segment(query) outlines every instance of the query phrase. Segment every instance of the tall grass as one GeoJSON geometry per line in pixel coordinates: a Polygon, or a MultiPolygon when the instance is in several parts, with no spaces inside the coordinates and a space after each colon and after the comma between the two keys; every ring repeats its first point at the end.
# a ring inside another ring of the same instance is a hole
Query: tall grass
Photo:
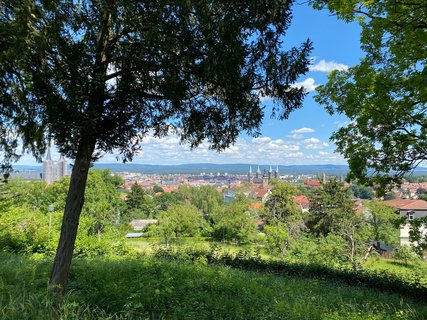
{"type": "Polygon", "coordinates": [[[414,320],[427,318],[427,306],[423,303],[396,295],[365,288],[358,288],[317,279],[305,279],[237,270],[222,266],[207,265],[205,260],[199,259],[193,264],[174,261],[167,261],[150,257],[114,258],[110,257],[87,259],[76,259],[73,264],[68,294],[62,303],[55,300],[46,288],[51,261],[30,259],[10,254],[0,254],[0,319],[292,319],[409,319],[414,320]]]}

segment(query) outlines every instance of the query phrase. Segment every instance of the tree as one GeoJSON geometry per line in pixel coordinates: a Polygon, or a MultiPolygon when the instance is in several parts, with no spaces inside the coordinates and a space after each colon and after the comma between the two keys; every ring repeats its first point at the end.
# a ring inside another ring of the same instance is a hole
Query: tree
{"type": "Polygon", "coordinates": [[[198,188],[191,188],[191,203],[197,207],[198,209],[202,211],[206,219],[210,219],[210,218],[215,212],[223,203],[222,194],[216,190],[215,186],[202,186],[198,188]]]}
{"type": "Polygon", "coordinates": [[[142,187],[135,182],[131,187],[131,192],[127,195],[126,202],[128,214],[131,218],[142,218],[153,217],[156,208],[152,197],[147,194],[142,187]]]}
{"type": "Polygon", "coordinates": [[[374,196],[374,191],[369,187],[357,185],[352,185],[350,188],[351,192],[352,191],[355,198],[366,199],[372,199],[374,196]]]}
{"type": "Polygon", "coordinates": [[[297,193],[298,189],[294,186],[288,183],[284,183],[277,180],[273,182],[273,187],[272,192],[265,204],[265,209],[263,217],[266,221],[266,225],[264,227],[264,232],[266,233],[268,242],[271,247],[278,249],[281,259],[284,259],[286,251],[289,247],[291,242],[298,236],[304,223],[301,213],[296,204],[294,199],[297,193]]]}
{"type": "Polygon", "coordinates": [[[84,1],[18,1],[14,0],[0,3],[0,147],[4,157],[2,164],[5,170],[19,157],[18,146],[21,140],[23,152],[30,152],[39,159],[52,139],[61,153],[74,160],[61,233],[50,281],[59,293],[63,293],[67,283],[90,164],[107,152],[118,151],[124,161],[130,160],[140,146],[139,141],[149,133],[159,137],[173,131],[193,148],[207,139],[212,149],[223,150],[235,141],[242,130],[252,136],[258,135],[263,115],[261,96],[270,96],[276,101],[272,113],[280,119],[286,119],[291,111],[300,107],[305,94],[304,89],[292,85],[308,68],[311,44],[308,40],[300,46],[287,51],[283,49],[283,36],[291,20],[291,0],[245,1],[126,1],[122,0],[84,1]]]}
{"type": "Polygon", "coordinates": [[[167,211],[168,208],[172,205],[180,203],[179,197],[178,197],[177,193],[173,192],[169,193],[162,193],[159,195],[155,195],[153,199],[155,206],[156,204],[156,209],[160,211],[167,211]]]}
{"type": "Polygon", "coordinates": [[[267,242],[270,247],[279,250],[280,258],[283,260],[285,256],[286,252],[290,245],[291,237],[288,232],[286,226],[283,222],[278,222],[273,225],[268,225],[264,226],[264,231],[267,236],[267,242]]]}
{"type": "Polygon", "coordinates": [[[396,193],[397,192],[391,191],[389,192],[387,192],[384,196],[384,200],[390,200],[397,199],[398,197],[396,193]]]}
{"type": "Polygon", "coordinates": [[[343,184],[336,179],[332,178],[325,182],[322,182],[321,188],[316,188],[310,200],[310,215],[308,225],[316,234],[325,236],[332,232],[336,233],[338,231],[344,226],[339,224],[349,217],[351,219],[355,214],[354,203],[348,193],[344,188],[343,184]]]}
{"type": "Polygon", "coordinates": [[[160,193],[164,192],[164,189],[160,186],[156,185],[154,186],[153,187],[153,193],[160,193]]]}
{"type": "Polygon", "coordinates": [[[181,204],[179,205],[175,205],[171,207],[165,212],[159,214],[159,221],[155,229],[163,236],[168,247],[172,238],[177,238],[181,236],[197,236],[206,224],[206,223],[200,211],[192,205],[181,204]]]}
{"type": "Polygon", "coordinates": [[[423,217],[410,220],[406,221],[409,225],[409,238],[411,245],[413,249],[420,257],[424,257],[424,251],[427,250],[427,217],[423,217]]]}
{"type": "Polygon", "coordinates": [[[359,64],[346,71],[335,71],[329,74],[329,79],[327,84],[318,88],[317,102],[322,103],[331,114],[337,113],[346,115],[350,120],[348,125],[341,128],[332,135],[332,139],[337,145],[337,149],[348,160],[350,169],[348,179],[357,178],[362,184],[379,183],[380,191],[393,182],[399,182],[403,175],[427,159],[427,82],[426,71],[427,51],[423,49],[426,45],[427,15],[427,3],[423,0],[362,1],[358,0],[343,1],[339,0],[313,0],[315,8],[327,8],[338,17],[347,21],[358,20],[362,28],[361,45],[366,54],[359,64]]]}
{"type": "Polygon", "coordinates": [[[399,245],[394,249],[393,254],[393,258],[397,260],[403,261],[404,265],[408,267],[408,262],[413,261],[419,261],[419,257],[418,257],[416,252],[409,246],[405,245],[399,245]]]}
{"type": "Polygon", "coordinates": [[[249,242],[251,238],[257,231],[254,216],[252,216],[248,210],[249,202],[246,197],[245,199],[232,201],[229,205],[218,207],[212,215],[211,219],[210,219],[213,225],[212,237],[217,240],[224,241],[234,241],[239,245],[249,242]]]}
{"type": "Polygon", "coordinates": [[[298,189],[294,186],[290,184],[277,181],[273,186],[271,194],[265,204],[265,218],[267,222],[273,223],[279,221],[284,222],[288,218],[292,216],[297,215],[300,211],[297,206],[294,199],[297,194],[298,189]]]}
{"type": "MultiPolygon", "coordinates": [[[[371,200],[373,201],[365,202],[366,208],[364,213],[365,217],[365,221],[368,226],[370,235],[369,236],[371,243],[378,242],[382,242],[388,244],[393,245],[397,244],[399,237],[399,232],[398,232],[402,219],[400,215],[395,213],[396,209],[391,207],[380,201],[376,200],[371,200]]],[[[374,245],[379,249],[378,248],[377,244],[374,245]]]]}

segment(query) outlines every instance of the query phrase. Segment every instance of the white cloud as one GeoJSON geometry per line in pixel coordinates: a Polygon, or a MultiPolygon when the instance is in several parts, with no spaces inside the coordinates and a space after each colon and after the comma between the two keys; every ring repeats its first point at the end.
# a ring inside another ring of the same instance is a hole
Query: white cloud
{"type": "Polygon", "coordinates": [[[258,144],[269,142],[271,141],[271,138],[267,137],[256,137],[258,138],[253,138],[252,141],[253,143],[258,144]]]}
{"type": "MultiPolygon", "coordinates": [[[[170,134],[169,136],[159,138],[155,138],[151,135],[144,138],[141,144],[142,150],[134,156],[133,162],[138,163],[171,165],[185,163],[238,163],[281,164],[285,165],[298,164],[327,163],[344,163],[342,157],[331,152],[327,143],[317,138],[312,137],[304,139],[303,134],[301,140],[294,140],[287,138],[282,138],[276,139],[266,136],[262,136],[254,139],[246,138],[239,138],[236,143],[220,153],[209,149],[209,144],[206,142],[201,143],[198,147],[192,150],[187,144],[180,144],[179,135],[170,134]]],[[[98,162],[105,163],[112,163],[117,162],[114,152],[113,154],[107,154],[98,162]]],[[[27,164],[34,163],[34,160],[25,157],[19,164],[27,164]]],[[[300,128],[302,132],[308,132],[307,128],[300,128]]],[[[55,156],[55,152],[52,152],[52,156],[55,156]]]]}
{"type": "Polygon", "coordinates": [[[287,137],[294,140],[299,140],[305,137],[303,136],[305,135],[299,134],[291,134],[293,135],[288,135],[287,137]]]}
{"type": "Polygon", "coordinates": [[[354,122],[347,120],[343,120],[345,121],[335,121],[333,122],[336,126],[340,128],[345,127],[349,125],[354,123],[354,122]]]}
{"type": "Polygon", "coordinates": [[[320,143],[321,141],[317,138],[309,138],[307,139],[306,139],[302,142],[305,144],[320,143]]]}
{"type": "Polygon", "coordinates": [[[309,150],[322,149],[329,146],[329,144],[325,142],[320,142],[322,143],[314,144],[308,144],[304,147],[309,150]]]}
{"type": "Polygon", "coordinates": [[[323,149],[329,146],[329,144],[320,140],[316,138],[308,138],[310,139],[305,139],[302,143],[304,144],[306,149],[311,150],[319,149],[323,149]]]}
{"type": "Polygon", "coordinates": [[[296,134],[300,134],[311,133],[315,132],[315,130],[311,128],[304,127],[299,129],[293,130],[292,129],[291,133],[296,134]]]}
{"type": "Polygon", "coordinates": [[[318,62],[319,63],[313,64],[309,67],[310,72],[311,71],[328,72],[334,71],[332,70],[347,71],[350,67],[344,64],[338,63],[334,61],[327,61],[323,59],[318,62]]]}
{"type": "Polygon", "coordinates": [[[318,85],[315,84],[315,80],[314,79],[310,77],[301,82],[298,82],[291,86],[299,88],[303,87],[307,92],[309,92],[314,91],[318,85]]]}

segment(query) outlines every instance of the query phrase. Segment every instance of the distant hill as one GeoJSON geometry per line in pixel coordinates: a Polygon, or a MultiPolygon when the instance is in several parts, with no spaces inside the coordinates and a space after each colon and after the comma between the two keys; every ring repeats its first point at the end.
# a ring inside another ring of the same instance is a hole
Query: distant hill
{"type": "MultiPolygon", "coordinates": [[[[109,169],[113,172],[140,172],[146,174],[199,174],[203,172],[207,174],[213,173],[214,174],[220,173],[221,174],[227,173],[234,174],[246,174],[251,166],[254,173],[257,171],[258,165],[250,164],[224,164],[202,163],[174,165],[155,165],[128,163],[124,164],[120,163],[95,163],[93,167],[101,169],[109,169]]],[[[327,175],[334,175],[338,176],[345,175],[349,170],[348,165],[337,165],[328,164],[324,165],[279,165],[279,174],[313,174],[324,173],[327,175]]],[[[17,171],[31,171],[42,172],[42,166],[23,166],[17,165],[13,167],[17,171]]],[[[427,167],[420,167],[415,170],[413,174],[427,174],[427,167]]],[[[269,169],[271,165],[259,165],[261,172],[269,169]]],[[[273,172],[277,166],[272,166],[273,172]]]]}

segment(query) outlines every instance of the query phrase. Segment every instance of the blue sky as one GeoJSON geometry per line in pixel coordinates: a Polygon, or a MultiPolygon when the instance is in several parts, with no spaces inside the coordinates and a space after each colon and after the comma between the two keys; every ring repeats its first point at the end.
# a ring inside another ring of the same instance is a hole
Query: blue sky
{"type": "MultiPolygon", "coordinates": [[[[343,116],[331,116],[319,105],[313,99],[315,86],[327,82],[327,73],[334,69],[343,69],[353,66],[358,63],[363,54],[359,45],[360,27],[355,23],[349,24],[339,20],[325,11],[316,11],[308,6],[303,0],[299,0],[294,6],[292,23],[284,39],[286,47],[297,46],[308,38],[313,42],[314,48],[312,52],[313,63],[308,73],[298,81],[299,85],[303,85],[309,93],[305,99],[302,108],[292,113],[288,120],[282,121],[271,119],[268,111],[271,106],[271,101],[267,99],[263,101],[267,111],[262,127],[262,135],[255,139],[242,135],[235,144],[221,154],[210,150],[207,144],[203,144],[196,149],[190,150],[187,146],[179,144],[179,138],[175,136],[170,136],[160,139],[148,137],[143,142],[142,151],[134,157],[134,163],[157,164],[174,164],[207,162],[214,163],[241,163],[290,165],[295,164],[343,164],[347,162],[338,154],[334,153],[335,147],[329,138],[333,132],[346,123],[347,119],[343,116]]],[[[99,162],[117,162],[115,154],[107,154],[99,162]]],[[[29,156],[24,156],[18,164],[35,164],[35,160],[29,156]]],[[[58,153],[52,147],[52,155],[54,159],[59,157],[58,153]]]]}

